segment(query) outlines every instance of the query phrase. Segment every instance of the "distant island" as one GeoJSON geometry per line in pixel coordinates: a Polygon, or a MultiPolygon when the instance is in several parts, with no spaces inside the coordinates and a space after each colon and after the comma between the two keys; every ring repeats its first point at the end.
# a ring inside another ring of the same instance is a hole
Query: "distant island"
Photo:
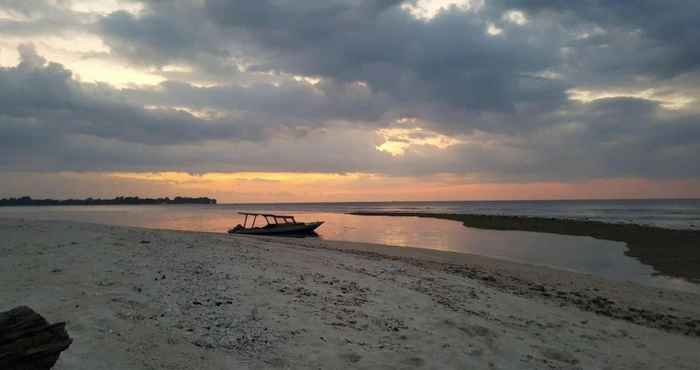
{"type": "Polygon", "coordinates": [[[92,205],[151,205],[174,204],[217,204],[216,199],[201,197],[194,198],[190,197],[160,198],[151,198],[127,197],[122,196],[111,199],[90,198],[82,199],[69,199],[65,200],[45,199],[33,199],[29,196],[25,196],[20,198],[14,198],[0,199],[0,206],[69,206],[92,205]]]}

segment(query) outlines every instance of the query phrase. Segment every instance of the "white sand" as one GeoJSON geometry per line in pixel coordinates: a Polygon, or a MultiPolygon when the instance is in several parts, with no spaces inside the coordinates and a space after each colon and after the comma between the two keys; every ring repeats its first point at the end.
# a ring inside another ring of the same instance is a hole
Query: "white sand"
{"type": "Polygon", "coordinates": [[[162,231],[65,222],[0,219],[0,311],[27,304],[52,322],[65,321],[74,342],[61,357],[55,369],[148,369],[341,368],[602,369],[697,369],[700,362],[700,338],[691,331],[694,319],[700,319],[700,296],[619,283],[611,283],[576,274],[479,257],[421,250],[304,239],[275,239],[188,232],[162,231]],[[581,310],[589,303],[578,303],[572,292],[583,292],[614,301],[600,309],[581,310]],[[646,310],[637,317],[627,318],[643,325],[611,317],[632,312],[630,308],[646,310]],[[668,313],[670,321],[652,319],[668,313]],[[548,293],[539,293],[540,284],[548,293]]]}

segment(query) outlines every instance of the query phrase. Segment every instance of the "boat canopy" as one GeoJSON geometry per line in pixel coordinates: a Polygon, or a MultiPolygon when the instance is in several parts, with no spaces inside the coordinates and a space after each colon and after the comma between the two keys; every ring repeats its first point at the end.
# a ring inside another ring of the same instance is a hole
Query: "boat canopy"
{"type": "Polygon", "coordinates": [[[258,213],[242,212],[238,213],[245,216],[243,226],[245,228],[253,228],[256,220],[259,215],[264,218],[268,225],[279,224],[284,224],[289,223],[293,224],[297,223],[293,216],[258,213]],[[248,225],[248,216],[252,216],[252,221],[250,225],[248,225]]]}

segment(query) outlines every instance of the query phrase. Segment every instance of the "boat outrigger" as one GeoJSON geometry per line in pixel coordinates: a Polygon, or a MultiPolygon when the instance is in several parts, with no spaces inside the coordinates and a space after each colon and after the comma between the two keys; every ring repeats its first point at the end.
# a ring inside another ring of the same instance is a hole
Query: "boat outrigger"
{"type": "Polygon", "coordinates": [[[256,213],[240,212],[238,213],[245,216],[243,224],[238,224],[227,233],[236,234],[269,235],[313,235],[315,229],[322,225],[324,221],[310,222],[297,222],[293,216],[256,213]],[[257,227],[255,225],[258,216],[265,219],[266,225],[257,227]],[[248,221],[249,217],[252,219],[250,225],[248,221]]]}

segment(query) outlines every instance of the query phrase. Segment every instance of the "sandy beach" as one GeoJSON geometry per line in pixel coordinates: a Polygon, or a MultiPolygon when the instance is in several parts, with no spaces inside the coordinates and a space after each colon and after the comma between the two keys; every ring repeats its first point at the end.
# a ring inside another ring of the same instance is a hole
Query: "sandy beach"
{"type": "Polygon", "coordinates": [[[494,369],[696,369],[700,359],[700,295],[602,280],[590,276],[476,256],[419,249],[308,239],[233,236],[222,234],[157,230],[57,221],[32,221],[0,218],[0,311],[27,304],[52,322],[65,321],[74,342],[60,357],[55,369],[264,369],[268,368],[371,369],[451,368],[494,369]]]}

